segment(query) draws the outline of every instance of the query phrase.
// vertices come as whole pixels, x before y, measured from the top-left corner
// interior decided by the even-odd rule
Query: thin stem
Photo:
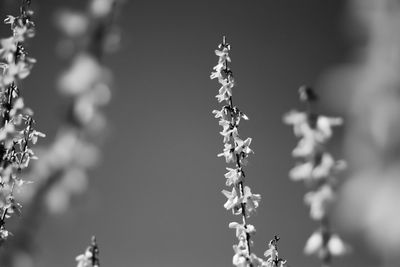
[[[237,125],[236,123],[238,114],[235,113],[233,104],[233,100],[232,96],[230,96],[228,101],[231,118],[231,123],[233,128],[238,126]],[[247,229],[247,224],[246,203],[241,202],[241,211],[243,224],[245,229]],[[232,72],[229,70],[228,65],[228,61],[226,58],[224,63],[225,67],[225,70],[227,74],[226,80],[229,82],[232,77]],[[252,254],[251,253],[250,243],[251,244],[250,238],[250,234],[246,232],[246,239],[248,255]],[[238,184],[241,199],[244,195],[244,184],[241,180]],[[237,168],[241,169],[242,167],[240,160],[241,155],[236,153],[236,164]],[[227,45],[226,41],[226,37],[224,35],[223,37],[223,46]],[[233,142],[234,148],[235,152],[237,147],[237,146],[236,142]],[[242,172],[243,179],[245,177],[244,172]]]
[[[332,259],[332,255],[331,255],[328,247],[328,243],[331,236],[331,232],[329,220],[327,216],[324,216],[320,221],[321,232],[323,241],[323,249],[324,253],[321,258],[322,263],[321,266],[324,267],[330,267],[331,265]]]

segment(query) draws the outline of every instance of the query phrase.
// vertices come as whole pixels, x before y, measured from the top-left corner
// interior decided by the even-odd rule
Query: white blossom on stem
[[[235,106],[233,106],[232,100],[234,81],[232,72],[228,65],[231,60],[229,54],[231,47],[226,41],[224,36],[222,43],[215,52],[218,57],[218,64],[214,66],[213,71],[210,76],[211,79],[217,79],[221,86],[216,97],[220,103],[225,101],[225,105],[219,110],[213,110],[214,117],[219,119],[219,125],[223,128],[220,133],[223,137],[224,148],[222,153],[218,154],[218,157],[224,157],[226,162],[236,164],[233,168],[227,167],[227,173],[225,173],[226,182],[226,186],[232,187],[230,191],[226,190],[221,190],[227,199],[224,205],[224,209],[232,210],[232,213],[242,217],[242,223],[231,222],[228,227],[236,230],[237,244],[233,246],[234,254],[232,261],[233,265],[239,267],[283,266],[278,264],[282,261],[265,261],[251,252],[251,247],[253,243],[251,237],[256,231],[254,226],[247,223],[247,219],[254,213],[259,205],[261,198],[260,194],[253,194],[249,186],[244,186],[245,173],[243,168],[247,163],[247,158],[253,151],[250,147],[253,138],[240,139],[238,129],[241,119],[248,120],[249,118]]]
[[[25,106],[22,96],[22,91],[20,87],[20,81],[29,75],[36,60],[28,56],[24,46],[26,41],[34,36],[35,30],[35,25],[32,20],[33,12],[30,8],[30,0],[23,0],[20,9],[20,14],[17,16],[8,15],[4,22],[10,25],[13,34],[11,37],[0,39],[0,65],[1,69],[0,76],[0,177],[0,224],[0,245],[6,240],[10,233],[5,227],[6,219],[10,218],[13,214],[20,214],[22,206],[14,197],[14,192],[28,182],[22,179],[20,176],[21,171],[29,166],[30,161],[37,158],[31,146],[36,143],[39,137],[44,137],[44,134],[34,129],[33,111]]]

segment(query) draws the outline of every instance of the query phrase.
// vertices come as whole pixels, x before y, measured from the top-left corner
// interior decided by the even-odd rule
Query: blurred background
[[[353,248],[352,254],[334,262],[334,266],[396,266],[399,249],[399,229],[397,161],[399,140],[393,129],[399,128],[398,79],[400,43],[397,24],[400,12],[398,1],[381,0],[351,1],[338,0],[274,1],[184,1],[149,1],[125,1],[116,19],[122,39],[117,52],[104,56],[102,63],[113,72],[112,100],[104,110],[107,120],[99,163],[88,171],[88,184],[78,182],[86,190],[74,195],[62,212],[41,213],[40,225],[27,226],[34,233],[33,258],[36,266],[75,266],[75,257],[86,248],[93,234],[97,235],[102,266],[174,266],[231,266],[235,236],[227,224],[238,219],[223,208],[225,197],[220,193],[225,187],[225,160],[216,156],[223,148],[220,128],[210,111],[220,107],[215,98],[219,85],[208,77],[217,60],[214,51],[225,34],[232,46],[232,68],[237,85],[234,89],[235,104],[251,118],[241,124],[240,133],[243,138],[253,137],[252,147],[255,152],[249,159],[246,184],[263,197],[257,214],[249,220],[256,228],[254,252],[261,257],[274,234],[281,237],[279,252],[293,266],[319,266],[318,259],[302,255],[304,244],[317,225],[310,220],[308,208],[303,204],[304,184],[291,182],[287,173],[295,165],[290,153],[296,144],[291,128],[282,124],[282,115],[293,108],[302,109],[298,101],[298,87],[303,84],[314,86],[322,99],[317,108],[321,113],[345,117],[345,126],[336,130],[329,148],[336,157],[346,159],[352,168],[340,177],[344,182],[332,225]],[[26,104],[34,110],[38,128],[48,136],[38,145],[51,145],[63,121],[67,107],[65,98],[57,89],[58,79],[68,65],[68,61],[59,55],[62,35],[56,25],[60,18],[60,9],[85,10],[88,1],[32,0],[37,28],[36,37],[27,44],[27,52],[38,61],[30,76],[21,85]],[[0,17],[18,13],[18,0],[0,0]],[[1,25],[1,38],[10,36],[8,25]],[[382,183],[376,178],[385,177],[385,187],[380,191]],[[373,193],[379,191],[380,195],[373,199]],[[0,252],[5,254],[7,244]],[[379,96],[386,96],[378,103]],[[391,69],[392,76],[385,75]]]

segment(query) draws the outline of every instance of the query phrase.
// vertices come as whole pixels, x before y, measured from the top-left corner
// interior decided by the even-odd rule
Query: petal
[[[337,234],[333,234],[330,238],[328,244],[327,243],[328,249],[332,255],[337,256],[341,256],[347,253],[348,252],[348,248],[347,246],[341,239]]]
[[[323,240],[321,232],[317,231],[312,234],[307,241],[304,249],[304,253],[308,255],[317,253],[322,247],[323,243]]]

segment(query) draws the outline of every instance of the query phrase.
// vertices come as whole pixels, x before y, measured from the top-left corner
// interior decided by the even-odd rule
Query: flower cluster
[[[283,266],[284,260],[275,261],[274,254],[277,251],[270,246],[265,255],[268,260],[259,259],[251,250],[252,243],[251,237],[256,231],[254,226],[247,223],[247,219],[254,213],[259,205],[261,198],[260,194],[253,194],[249,186],[244,186],[244,180],[245,176],[244,167],[247,163],[248,156],[253,152],[250,146],[252,140],[250,137],[245,139],[240,138],[238,128],[241,119],[248,120],[249,118],[234,105],[232,99],[232,90],[235,84],[232,72],[228,65],[231,60],[229,54],[231,47],[226,41],[225,36],[222,43],[214,53],[219,57],[218,63],[213,69],[210,78],[217,79],[221,86],[216,97],[219,103],[225,102],[225,105],[219,110],[215,110],[212,112],[219,121],[219,125],[223,127],[220,133],[223,137],[224,148],[222,153],[218,154],[218,157],[224,157],[226,162],[235,164],[234,168],[227,167],[226,180],[226,186],[232,187],[230,191],[224,190],[221,192],[226,196],[227,200],[224,205],[225,209],[230,210],[235,214],[242,217],[241,222],[231,222],[228,228],[235,229],[238,242],[233,248],[235,253],[233,257],[233,265],[239,267],[256,266]]]
[[[331,205],[335,199],[335,187],[337,183],[337,179],[334,175],[345,168],[345,163],[340,160],[335,160],[331,154],[325,148],[326,144],[332,136],[332,127],[342,125],[342,119],[323,116],[312,112],[312,104],[317,101],[318,97],[310,87],[302,86],[299,90],[301,101],[307,104],[307,112],[295,111],[291,111],[284,116],[284,122],[293,126],[295,136],[300,139],[297,145],[292,152],[293,157],[302,159],[289,173],[290,178],[294,181],[303,181],[313,189],[305,195],[304,200],[306,204],[310,206],[310,217],[314,220],[320,222],[320,228],[311,235],[306,244],[304,250],[305,254],[316,254],[322,261],[325,265],[329,265],[332,256],[339,256],[345,254],[348,250],[348,246],[340,239],[338,235],[333,233],[330,227],[328,215]]]
[[[37,153],[41,160],[33,165],[26,177],[35,177],[35,183],[18,196],[31,212],[22,218],[16,233],[20,242],[10,250],[10,248],[2,258],[11,262],[21,254],[30,255],[36,233],[34,229],[26,231],[31,224],[41,225],[45,213],[59,214],[64,212],[69,208],[73,197],[86,191],[88,186],[88,171],[100,161],[100,151],[107,123],[103,110],[111,99],[112,79],[112,71],[103,63],[103,58],[115,45],[115,13],[116,3],[120,0],[89,0],[88,10],[84,11],[63,10],[57,13],[57,23],[63,35],[62,40],[59,45],[61,56],[68,60],[69,66],[61,74],[58,80],[58,89],[65,97],[67,105],[64,118],[60,118],[61,124],[53,140],[49,145],[38,149]]]
[[[93,235],[91,245],[87,247],[87,248],[84,253],[79,255],[76,258],[77,263],[78,261],[77,267],[98,267],[100,266],[99,259],[99,251],[98,246],[96,242],[96,239]]]
[[[28,167],[31,159],[37,159],[30,145],[37,143],[38,137],[44,137],[44,134],[34,129],[33,111],[25,106],[24,101],[21,95],[21,89],[18,85],[20,80],[24,79],[29,75],[35,61],[35,59],[29,57],[23,45],[26,40],[33,37],[35,32],[32,19],[33,11],[29,10],[30,1],[26,0],[22,3],[19,16],[9,16],[5,19],[5,23],[10,25],[13,34],[10,38],[0,39],[0,147],[0,244],[7,239],[9,232],[5,227],[5,220],[10,217],[15,213],[20,213],[21,204],[14,198],[14,191],[26,183],[19,175],[22,170]]]

